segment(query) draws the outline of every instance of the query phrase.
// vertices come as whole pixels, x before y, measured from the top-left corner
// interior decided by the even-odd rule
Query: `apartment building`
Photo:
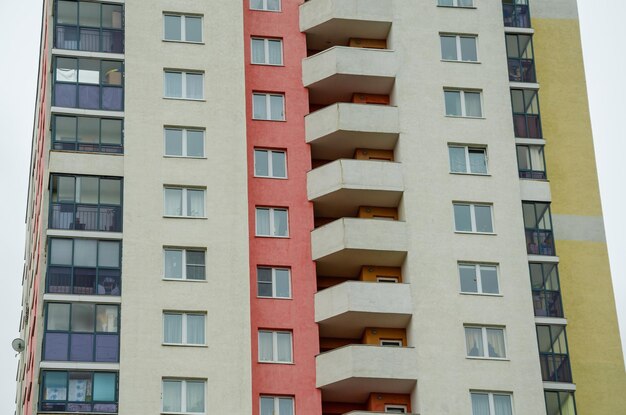
[[[29,191],[21,332],[26,345],[17,369],[16,414],[189,414],[324,415],[399,413],[430,415],[616,415],[626,408],[626,380],[610,276],[595,165],[575,0],[158,0],[148,1],[45,0]]]

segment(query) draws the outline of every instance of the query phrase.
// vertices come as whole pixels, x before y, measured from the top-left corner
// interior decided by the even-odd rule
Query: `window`
[[[441,34],[440,38],[442,59],[451,61],[478,62],[477,53],[477,37],[468,35]]]
[[[97,52],[124,53],[123,6],[119,4],[96,3],[85,1],[69,1],[61,0],[56,2],[55,23],[55,40],[54,44],[56,48],[63,49]]]
[[[283,64],[282,51],[282,39],[254,38],[251,39],[252,64],[281,65]]]
[[[543,381],[552,382],[561,382],[572,383],[572,374],[569,360],[566,330],[565,326],[557,325],[536,325],[539,351],[540,363]]]
[[[170,71],[166,70],[164,73],[164,96],[167,98],[171,98],[195,100],[203,100],[203,82],[204,74],[200,72],[188,72]]]
[[[86,239],[71,239],[51,238],[49,244],[48,266],[46,277],[46,292],[57,294],[102,295],[120,296],[121,292],[121,241]]]
[[[292,363],[292,333],[284,331],[265,331],[261,330],[258,332],[259,352],[259,356],[258,358],[260,362],[283,363]]]
[[[544,150],[544,146],[522,145],[517,145],[517,151],[518,169],[520,178],[540,180],[544,180],[547,178],[545,165]]]
[[[467,355],[469,357],[475,357],[501,359],[506,358],[506,351],[504,333],[504,329],[491,327],[479,327],[465,326],[465,332]]]
[[[52,229],[122,232],[122,179],[109,177],[52,175],[50,180],[51,192],[51,198],[49,226]]]
[[[477,91],[449,90],[444,90],[445,100],[446,116],[467,117],[473,117],[477,118],[482,116],[481,92]]]
[[[513,114],[514,128],[515,136],[521,138],[542,138],[542,130],[539,106],[538,93],[536,90],[524,89],[512,89],[511,94]]]
[[[438,0],[438,6],[459,7],[473,7],[473,0]]]
[[[291,298],[290,270],[286,268],[257,267],[257,280],[258,296],[266,298]]]
[[[53,106],[75,108],[119,111],[123,110],[123,62],[119,61],[84,58],[54,57],[54,77]]]
[[[164,326],[163,339],[164,344],[195,345],[205,345],[205,314],[190,313],[164,312],[163,317]]]
[[[402,347],[404,342],[400,339],[381,339],[379,345],[385,347]]]
[[[92,412],[117,413],[118,409],[117,400],[117,387],[118,375],[114,372],[66,371],[57,371],[43,370],[42,375],[42,382],[40,400],[40,412]]]
[[[497,266],[484,264],[473,264],[461,263],[458,265],[461,285],[461,292],[466,293],[493,294],[499,294],[499,290]]]
[[[253,119],[258,120],[285,121],[284,99],[284,95],[278,94],[254,93],[253,96]]]
[[[529,263],[534,310],[536,317],[553,317],[560,318],[564,317],[563,309],[561,300],[558,267],[556,263],[536,263],[533,262]]]
[[[281,11],[281,0],[250,0],[250,9],[254,10],[267,11]]]
[[[294,415],[294,401],[292,397],[272,396],[260,396],[260,415]]]
[[[119,362],[119,306],[110,304],[72,303],[47,303],[46,308],[46,314],[43,353],[43,360],[50,361],[105,362]]]
[[[550,204],[542,202],[526,202],[522,202],[524,223],[527,247],[527,253],[537,255],[556,255],[552,227],[550,208]]]
[[[255,177],[280,178],[287,178],[286,163],[286,152],[284,151],[260,149],[254,149],[254,161]]]
[[[288,209],[261,207],[256,207],[256,236],[283,237],[288,237]]]
[[[502,0],[504,26],[511,27],[530,28],[531,26],[528,0]]]
[[[513,415],[512,402],[511,395],[509,394],[486,392],[471,392],[472,411],[472,415]]]
[[[458,232],[485,233],[493,233],[492,213],[492,209],[491,205],[472,204],[458,203],[454,203],[454,208],[455,230]]]
[[[534,62],[534,56],[532,40],[532,36],[523,34],[506,34],[506,45],[508,62],[509,76],[509,80],[515,82],[536,82],[536,78]]]
[[[178,379],[170,379],[164,378],[162,382],[162,412],[165,413],[183,414],[204,413],[205,411],[206,380]]]
[[[205,156],[204,147],[204,130],[194,129],[190,129],[172,128],[168,127],[164,129],[165,145],[165,156],[180,157],[201,158]]]
[[[197,43],[202,42],[202,16],[181,15],[169,14],[164,14],[164,40],[187,42],[193,42]]]
[[[455,173],[478,174],[487,174],[487,153],[486,148],[455,145],[448,145],[449,152],[450,166],[451,172]]]
[[[205,191],[204,189],[164,187],[164,215],[167,216],[190,217],[205,217]]]
[[[574,394],[573,392],[561,391],[553,391],[545,390],[545,397],[547,413],[551,415],[576,415],[576,408]]]
[[[65,115],[52,115],[52,149],[57,150],[111,153],[123,153],[122,139],[123,135],[123,120],[119,119],[87,117],[81,117]]]
[[[399,413],[406,414],[408,410],[406,405],[385,405],[384,410],[385,408],[385,413]]]
[[[205,250],[166,248],[164,250],[164,279],[190,280],[205,280]]]

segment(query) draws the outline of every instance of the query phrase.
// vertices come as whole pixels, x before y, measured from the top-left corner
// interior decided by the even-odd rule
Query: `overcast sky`
[[[22,0],[15,2],[0,0],[0,81],[0,119],[3,126],[0,142],[5,143],[0,151],[0,187],[3,197],[0,206],[0,217],[5,217],[5,226],[0,237],[0,263],[5,271],[2,277],[7,283],[0,292],[0,391],[0,413],[12,414],[14,410],[16,362],[10,341],[19,335],[18,328],[21,306],[21,282],[23,262],[25,228],[24,223],[35,93],[37,74],[40,26],[41,0]],[[624,170],[626,149],[626,134],[623,126],[626,85],[623,81],[626,59],[621,42],[622,33],[618,31],[626,14],[626,2],[622,0],[578,0],[584,53],[597,160],[614,285],[623,339],[626,335],[626,230]],[[589,288],[593,289],[593,275],[589,275]]]

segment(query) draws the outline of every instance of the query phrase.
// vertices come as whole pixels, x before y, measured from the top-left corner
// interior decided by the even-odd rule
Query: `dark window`
[[[558,268],[557,264],[551,263],[529,263],[535,316],[542,317],[555,317],[560,318],[564,316],[562,305],[558,272]]]
[[[52,149],[59,150],[110,153],[123,153],[123,121],[120,119],[88,117],[81,117],[66,115],[54,115],[52,122]]]
[[[550,204],[541,202],[523,202],[523,214],[527,247],[527,253],[537,255],[556,255],[552,227],[550,208]]]
[[[40,412],[77,412],[82,413],[87,412],[118,413],[118,395],[117,391],[118,377],[117,372],[65,371],[49,371],[42,371],[41,379]]]
[[[504,26],[511,27],[530,28],[531,26],[529,7],[528,0],[503,0],[502,2],[503,10]]]
[[[572,376],[568,353],[566,333],[565,326],[555,325],[537,325],[537,332],[541,369],[543,381],[561,382],[572,383]]]
[[[518,145],[517,149],[518,169],[520,178],[540,180],[544,180],[547,178],[545,165],[544,148],[543,146],[526,145]]]
[[[536,82],[536,77],[534,61],[534,54],[532,42],[532,36],[528,35],[524,35],[506,34],[506,44],[508,61],[509,75],[509,80],[516,82]]]
[[[516,137],[525,138],[543,138],[542,134],[538,95],[537,90],[523,89],[512,89],[511,94],[513,113],[514,128]]]
[[[576,415],[576,409],[574,392],[560,391],[551,391],[547,390],[545,393],[545,398],[547,413],[551,415]]]

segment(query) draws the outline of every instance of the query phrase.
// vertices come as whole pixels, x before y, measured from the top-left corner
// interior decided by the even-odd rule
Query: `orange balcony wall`
[[[363,334],[361,342],[362,344],[375,345],[380,345],[382,340],[401,340],[403,348],[407,346],[406,329],[388,328],[366,328]]]
[[[388,208],[365,206],[359,207],[358,218],[379,219],[398,220],[398,212],[397,208]]]
[[[349,43],[349,47],[363,48],[380,49],[387,49],[387,41],[384,39],[376,39],[354,38],[350,38]]]
[[[352,97],[352,103],[365,104],[390,105],[390,100],[389,95],[372,94],[356,93]]]
[[[379,282],[379,279],[385,279],[385,282],[391,282],[390,279],[394,279],[401,284],[402,280],[401,269],[400,267],[390,267],[368,266],[363,266],[360,273],[359,278],[361,281],[370,282]]]
[[[370,393],[367,403],[367,410],[373,412],[385,412],[385,405],[402,405],[406,406],[409,413],[411,412],[411,404],[410,395],[404,394],[392,394]]]
[[[366,149],[359,149],[361,148],[355,150],[354,159],[359,160],[375,160],[394,161],[394,154],[393,150],[388,150]]]

